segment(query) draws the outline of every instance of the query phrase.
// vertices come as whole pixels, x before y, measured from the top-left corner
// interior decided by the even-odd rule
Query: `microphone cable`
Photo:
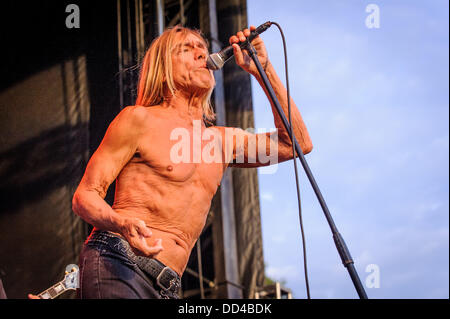
[[[280,32],[282,39],[284,52],[286,85],[287,92],[288,106],[288,115],[290,126],[290,134],[292,143],[292,147],[294,167],[296,182],[297,197],[298,201],[299,215],[300,226],[302,239],[303,253],[304,274],[305,278],[307,297],[307,299],[311,299],[310,294],[308,274],[307,265],[306,246],[302,215],[299,184],[296,155],[294,140],[293,127],[291,119],[291,112],[290,91],[288,74],[288,70],[287,49],[285,37],[281,27],[278,23],[270,21],[272,22],[270,23],[276,25]]]

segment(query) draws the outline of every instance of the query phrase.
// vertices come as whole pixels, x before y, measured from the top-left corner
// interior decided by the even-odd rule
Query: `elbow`
[[[81,217],[81,213],[82,209],[81,210],[82,204],[81,196],[82,198],[82,196],[78,190],[77,190],[74,195],[72,199],[72,211],[77,215]]]
[[[279,153],[278,162],[283,162],[287,160],[290,160],[294,158],[293,154],[292,143],[288,144],[285,144],[280,147],[279,145]],[[299,145],[303,154],[305,155],[311,152],[313,148],[313,147],[312,143],[301,143]],[[295,156],[297,158],[299,157],[297,152],[296,151]]]
[[[309,153],[313,150],[313,146],[312,143],[308,143],[307,146],[306,144],[303,150],[303,154],[305,155]]]

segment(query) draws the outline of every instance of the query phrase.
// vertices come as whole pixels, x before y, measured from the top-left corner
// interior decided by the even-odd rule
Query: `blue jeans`
[[[180,279],[175,272],[158,261],[154,259],[136,256],[131,249],[127,241],[111,233],[102,231],[94,230],[86,242],[81,252],[79,262],[80,286],[76,293],[79,299],[120,299],[178,299],[177,291],[180,286]],[[164,275],[174,276],[169,285],[161,285],[160,278],[155,278],[155,269],[160,269],[165,267]]]

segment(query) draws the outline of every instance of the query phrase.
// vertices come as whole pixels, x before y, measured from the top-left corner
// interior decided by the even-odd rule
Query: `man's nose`
[[[198,60],[205,59],[206,59],[207,54],[205,53],[207,52],[202,51],[198,51],[196,55]]]

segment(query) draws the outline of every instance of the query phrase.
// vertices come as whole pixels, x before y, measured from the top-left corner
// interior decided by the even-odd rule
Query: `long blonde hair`
[[[175,41],[176,34],[181,33],[184,37],[191,33],[199,37],[206,43],[208,42],[199,31],[179,26],[175,26],[166,30],[157,38],[152,42],[144,57],[141,67],[138,85],[138,90],[137,94],[136,105],[149,106],[157,105],[161,104],[164,98],[164,91],[166,87],[173,96],[176,90],[172,74],[172,63],[171,54],[172,50],[176,44]],[[201,103],[204,119],[209,123],[215,119],[215,115],[210,101],[212,92],[214,88],[212,87],[201,99]]]

